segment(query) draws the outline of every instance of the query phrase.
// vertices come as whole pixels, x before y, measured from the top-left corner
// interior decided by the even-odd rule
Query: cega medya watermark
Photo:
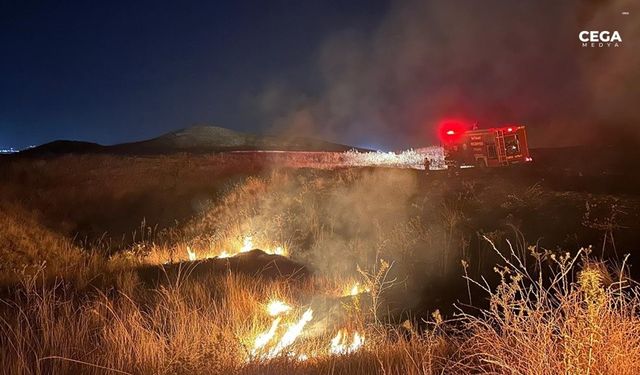
[[[622,39],[620,33],[617,31],[609,32],[611,31],[581,31],[578,36],[582,43],[582,47],[596,47],[600,48],[607,47],[620,47],[622,44]]]

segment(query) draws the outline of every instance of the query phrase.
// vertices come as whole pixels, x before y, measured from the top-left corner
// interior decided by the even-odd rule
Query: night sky
[[[0,43],[2,50],[0,61],[0,146],[24,146],[59,139],[87,140],[108,144],[150,137],[195,124],[209,124],[247,131],[259,130],[269,126],[252,108],[255,97],[269,82],[286,78],[308,87],[314,84],[311,69],[314,55],[323,38],[332,30],[348,27],[369,28],[379,20],[388,5],[385,1],[358,0],[354,1],[202,1],[198,2],[152,1],[25,1],[11,1],[12,5],[0,5]]]
[[[82,140],[110,144],[153,137],[169,131],[198,124],[216,125],[249,132],[284,132],[313,136],[354,145],[387,149],[433,143],[434,128],[439,120],[452,117],[489,125],[520,122],[528,125],[534,145],[559,145],[591,141],[605,133],[640,134],[640,51],[640,11],[635,0],[590,1],[524,0],[473,0],[227,1],[106,1],[102,2],[21,0],[0,2],[0,147],[23,147],[59,139]],[[620,30],[624,41],[621,48],[581,48],[576,34],[583,30]],[[579,136],[566,137],[568,130]]]

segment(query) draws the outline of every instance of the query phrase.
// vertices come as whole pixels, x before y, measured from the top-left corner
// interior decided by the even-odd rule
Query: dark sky
[[[252,109],[253,99],[271,81],[281,79],[292,80],[303,86],[314,86],[311,68],[319,43],[333,30],[349,27],[370,28],[382,17],[388,4],[384,1],[361,0],[339,1],[282,0],[258,1],[52,1],[21,0],[1,2],[0,11],[0,146],[25,146],[62,138],[94,141],[107,144],[149,137],[197,123],[215,124],[240,130],[252,130],[269,125]]]
[[[274,132],[314,136],[353,145],[388,149],[434,143],[435,127],[442,118],[456,118],[489,126],[518,122],[527,125],[533,146],[550,146],[590,142],[613,135],[640,140],[640,11],[638,0],[342,0],[197,1],[55,1],[19,0],[0,2],[0,146],[22,147],[58,139],[86,140],[109,144],[142,139],[196,124],[217,125],[243,131]],[[577,34],[582,30],[618,30],[624,40],[619,48],[582,48]]]

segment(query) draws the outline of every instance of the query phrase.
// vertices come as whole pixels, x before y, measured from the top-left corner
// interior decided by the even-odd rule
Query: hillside
[[[239,132],[225,128],[213,126],[194,126],[165,134],[158,137],[146,140],[107,146],[86,142],[61,140],[48,143],[19,153],[25,156],[39,156],[71,153],[78,154],[101,153],[134,155],[139,154],[168,154],[178,152],[189,152],[198,153],[228,151],[266,150],[309,151],[346,151],[354,147],[333,143],[313,138],[269,135],[262,135]]]
[[[194,126],[165,134],[159,137],[144,141],[129,143],[113,146],[112,149],[127,151],[137,150],[143,152],[154,152],[166,150],[187,151],[224,151],[247,150],[287,150],[310,151],[345,151],[353,147],[310,138],[252,134],[239,132],[225,128],[213,126]]]
[[[105,151],[107,147],[91,142],[64,140],[58,140],[50,142],[38,146],[20,151],[18,154],[25,156],[37,156],[61,154],[80,154],[97,153]]]

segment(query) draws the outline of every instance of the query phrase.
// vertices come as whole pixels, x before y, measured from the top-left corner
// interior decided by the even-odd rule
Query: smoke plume
[[[279,82],[267,87],[260,99],[261,108],[277,130],[299,135],[311,135],[363,146],[378,145],[388,148],[403,148],[434,143],[436,124],[444,118],[452,117],[475,121],[486,127],[509,123],[520,123],[528,125],[532,146],[553,146],[591,142],[613,134],[638,136],[639,132],[640,108],[635,104],[640,98],[640,8],[631,0],[595,1],[515,1],[411,0],[392,3],[387,14],[373,31],[338,30],[319,46],[314,72],[321,82],[316,93],[302,91],[291,82]],[[582,47],[577,34],[582,30],[619,30],[623,41],[620,47],[598,48]]]

